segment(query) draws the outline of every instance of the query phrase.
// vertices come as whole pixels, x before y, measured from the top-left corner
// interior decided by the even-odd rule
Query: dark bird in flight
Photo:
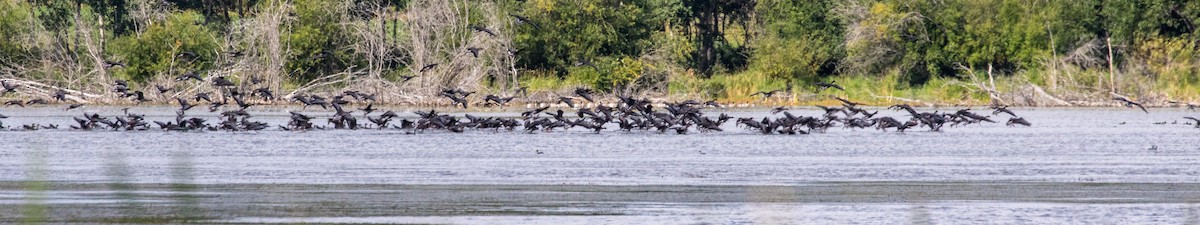
[[[196,105],[189,104],[189,102],[185,99],[177,97],[175,98],[180,105],[180,111],[186,111],[190,109]]]
[[[480,50],[482,50],[482,48],[474,47],[468,47],[467,50],[469,52],[473,55],[473,57],[477,58],[479,55]]]
[[[788,108],[781,106],[779,107],[774,108],[770,111],[772,115],[773,114],[777,114],[781,112],[783,112],[789,110]]]
[[[220,76],[213,79],[213,84],[214,86],[223,87],[234,86],[235,84],[231,81],[227,80],[224,76]]]
[[[435,68],[440,64],[437,63],[431,63],[433,64],[428,64],[423,66],[419,71],[421,73],[422,73],[426,72]]]
[[[574,64],[574,66],[587,66],[591,67],[597,71],[601,70],[596,65],[591,62],[591,60],[585,59],[580,59],[579,61]]]
[[[104,60],[104,68],[107,69],[117,66],[125,67],[126,65],[120,62],[107,60]]]
[[[212,101],[209,95],[209,92],[201,92],[203,93],[198,93],[194,95],[193,100],[194,101],[204,100],[208,102],[212,102]]]
[[[477,32],[482,32],[487,34],[492,37],[494,37],[496,36],[495,32],[491,30],[486,27],[479,25],[472,25],[471,28]]]
[[[1192,117],[1184,117],[1182,118],[1193,120],[1195,125],[1195,128],[1200,128],[1200,119],[1199,119]]]
[[[155,87],[160,94],[163,94],[172,90],[172,88],[165,87],[161,85],[157,85],[156,83]]]
[[[11,100],[6,102],[3,104],[7,106],[16,105],[21,107],[25,107],[25,105],[24,101],[20,100]]]
[[[485,103],[491,102],[501,106],[503,106],[514,98],[515,97],[501,97],[494,95],[488,94],[490,95],[485,96],[484,101],[485,99]]]
[[[842,102],[846,105],[851,107],[855,107],[859,105],[861,105],[861,103],[854,102],[846,99],[835,96],[834,98]]]
[[[591,95],[593,94],[593,90],[585,88],[576,88],[574,92],[574,94],[575,94],[581,97],[590,102],[591,102],[595,103]]]
[[[269,100],[274,99],[274,96],[270,89],[266,87],[262,87],[254,90],[253,91],[251,95],[254,96],[256,95],[261,97],[265,100]]]
[[[1006,125],[1011,126],[1018,125],[1031,126],[1031,123],[1020,117],[1013,117],[1015,118],[1010,118],[1006,124]]]
[[[37,99],[33,99],[26,102],[26,105],[28,105],[43,104],[41,105],[49,104],[49,102],[45,100],[40,98],[35,98]]]
[[[519,86],[514,92],[515,93],[519,93],[523,95],[521,96],[528,97],[528,87],[526,86]]]
[[[181,52],[176,55],[177,58],[186,58],[193,59],[197,58],[198,55],[196,53],[188,51],[183,51],[185,52]]]
[[[721,108],[724,107],[715,100],[717,99],[712,99],[714,100],[711,100],[704,102],[704,105],[713,107],[717,108]]]
[[[189,79],[193,79],[197,81],[202,81],[202,79],[199,74],[195,71],[191,71],[181,75],[174,80],[179,81],[184,81]]]
[[[995,112],[994,110],[993,115],[998,115],[1001,113],[1006,113],[1013,117],[1016,117],[1016,115],[1011,111],[1007,109],[1007,106],[994,106]]]
[[[530,25],[536,29],[540,29],[540,26],[529,19],[525,17],[519,15],[513,14],[509,15],[513,16],[518,24],[526,24]]]
[[[543,107],[527,111],[521,113],[521,115],[523,118],[527,118],[538,115],[539,114],[543,112],[549,108],[549,106],[545,107]]]
[[[836,84],[835,85],[836,81],[832,81],[828,83],[824,82],[816,82],[815,84],[818,88],[818,92],[829,88],[833,88],[844,91],[846,90],[842,87]]]
[[[774,90],[770,91],[762,91],[751,94],[750,96],[762,95],[765,98],[769,98],[776,94],[777,94],[784,91],[781,90]]]
[[[559,97],[558,100],[559,103],[563,103],[568,105],[569,108],[575,108],[575,105],[573,99],[568,97]]]
[[[140,103],[149,101],[151,100],[146,99],[143,92],[141,91],[134,91],[134,92],[127,95],[127,97],[134,97],[133,101],[134,100],[137,104],[141,104]]]
[[[215,112],[219,111],[221,107],[225,105],[225,103],[221,102],[211,102],[209,106],[209,111],[211,112]]]
[[[1123,97],[1115,97],[1112,99],[1121,103],[1126,107],[1131,108],[1134,106],[1136,106],[1142,110],[1146,113],[1148,113],[1148,112],[1144,107],[1142,104],[1135,102]]]
[[[375,111],[377,109],[373,108],[373,104],[369,104],[364,108],[359,108],[359,110],[363,111],[365,116],[366,115],[369,114]]]
[[[243,95],[233,95],[232,97],[235,101],[235,102],[241,109],[245,109],[253,105],[248,103],[244,100]]]
[[[461,104],[461,105],[464,109],[469,107],[468,106],[468,102],[466,98],[466,96],[460,97],[453,94],[451,94],[443,92],[441,95],[452,100],[452,105]]]

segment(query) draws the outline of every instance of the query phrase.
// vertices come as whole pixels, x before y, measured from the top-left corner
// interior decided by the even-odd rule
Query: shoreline
[[[564,104],[558,103],[551,104],[545,103],[512,103],[504,107],[490,106],[474,106],[464,109],[460,107],[453,107],[449,104],[418,104],[396,103],[363,103],[357,102],[346,105],[351,106],[365,106],[370,104],[379,109],[431,109],[448,112],[517,112],[544,107],[548,107],[552,109],[571,109],[592,108],[602,105],[614,108],[619,103],[593,103],[577,104],[575,108],[571,108]],[[747,110],[771,109],[777,107],[788,107],[794,109],[817,109],[816,106],[841,106],[841,104],[819,104],[827,101],[811,102],[780,104],[752,103],[722,104],[721,108],[704,107],[704,109],[732,110],[736,111]],[[1115,102],[1111,104],[1078,105],[1070,106],[1051,105],[1043,106],[1007,106],[1011,108],[1032,109],[1128,109]],[[162,108],[178,107],[177,104],[160,103],[146,104],[121,104],[103,103],[101,104],[85,104],[84,111],[87,107],[124,108],[135,108],[139,107]],[[990,110],[990,105],[984,104],[920,104],[911,107],[922,109],[963,108],[978,110]],[[49,103],[51,104],[28,105],[24,107],[12,106],[6,106],[0,107],[0,111],[12,111],[30,108],[64,108],[75,103]],[[302,108],[303,104],[289,103],[256,104],[250,107],[251,110],[264,108],[273,109]],[[1189,110],[1186,105],[1145,105],[1146,109]],[[862,104],[857,107],[869,109],[885,109],[892,105]],[[309,106],[308,110],[321,111],[319,106]],[[654,107],[664,107],[666,103],[654,103]],[[237,106],[226,106],[226,109],[233,109]],[[207,106],[207,103],[201,103],[197,106]],[[81,109],[73,109],[77,111]]]

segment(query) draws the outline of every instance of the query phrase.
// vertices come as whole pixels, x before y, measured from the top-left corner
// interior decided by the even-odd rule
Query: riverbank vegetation
[[[26,86],[18,95],[47,96],[62,87],[84,101],[117,103],[124,101],[110,91],[112,82],[125,79],[134,88],[150,93],[156,84],[177,89],[161,98],[211,91],[207,83],[174,80],[183,73],[196,72],[209,79],[223,75],[246,87],[254,80],[285,98],[291,95],[359,90],[378,94],[381,101],[403,104],[422,104],[437,100],[437,91],[451,87],[512,96],[520,86],[529,89],[529,101],[554,98],[584,86],[609,95],[634,95],[671,99],[719,99],[726,102],[818,103],[836,95],[868,103],[1056,105],[1110,105],[1112,96],[1126,96],[1151,105],[1200,101],[1200,2],[1172,0],[961,0],[939,1],[878,0],[817,0],[813,1],[589,0],[233,0],[229,1],[135,0],[28,1],[4,0],[0,5],[0,77]],[[847,89],[817,91],[814,82],[834,82]],[[788,88],[787,93],[766,99],[752,93]]]

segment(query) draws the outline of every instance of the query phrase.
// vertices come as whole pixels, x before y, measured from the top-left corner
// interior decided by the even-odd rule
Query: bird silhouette
[[[518,86],[518,88],[514,91],[514,95],[515,93],[519,93],[524,97],[528,97],[528,87],[526,86]]]
[[[1017,117],[1011,110],[1007,109],[1007,106],[995,106],[992,108],[996,111],[993,112],[993,115],[999,115],[1000,113],[1004,113],[1008,114],[1013,117]]]
[[[210,93],[208,92],[202,92],[194,95],[193,100],[194,101],[204,100],[207,102],[213,102],[210,97]]]
[[[1006,124],[1007,126],[1022,125],[1027,126],[1031,126],[1031,123],[1030,123],[1026,120],[1024,118],[1018,117],[1013,117],[1015,118],[1010,118]]]
[[[514,17],[517,23],[520,24],[527,24],[535,28],[535,29],[539,29],[541,28],[539,25],[528,18],[518,15],[514,14],[510,14],[510,16]]]
[[[835,85],[836,81],[832,81],[827,83],[825,82],[816,82],[815,84],[817,87],[819,92],[826,89],[831,88],[833,88],[844,91],[846,90],[842,87],[836,84]]]
[[[187,100],[182,98],[177,97],[174,99],[176,99],[180,106],[180,111],[186,111],[190,109],[196,105],[194,105],[190,104]]]
[[[27,101],[25,104],[28,105],[32,105],[41,104],[43,105],[48,104],[50,103],[46,100],[39,98],[35,98],[37,99],[32,99]]]
[[[568,97],[559,97],[558,99],[558,103],[563,103],[567,105],[568,105],[569,108],[575,108],[574,100]]]
[[[769,91],[762,91],[751,94],[750,96],[762,95],[764,99],[766,98],[770,98],[775,95],[781,92],[784,92],[781,90],[773,90]]]
[[[576,66],[587,66],[591,67],[597,71],[600,71],[600,68],[594,64],[593,64],[591,60],[585,58],[581,58],[573,65]]]
[[[773,114],[777,114],[781,112],[783,112],[788,110],[790,109],[782,106],[774,108],[770,111],[772,115]]]
[[[359,110],[364,112],[364,115],[370,114],[376,110],[377,109],[373,108],[373,104],[368,104],[367,106],[363,108],[359,108]]]
[[[235,84],[231,81],[227,80],[226,77],[222,76],[217,76],[219,77],[214,78],[212,82],[214,86],[221,87],[225,87],[234,86]]]
[[[263,100],[271,100],[275,98],[271,90],[267,87],[263,87],[254,90],[251,95],[254,96],[259,96],[263,98]]]
[[[183,81],[191,79],[193,79],[197,81],[203,81],[203,79],[202,79],[197,71],[190,71],[179,76],[174,80],[179,81]]]
[[[163,94],[172,90],[172,88],[161,86],[163,85],[157,85],[156,83],[155,87],[157,90],[159,94]]]
[[[1195,125],[1195,128],[1200,128],[1200,119],[1199,119],[1192,117],[1182,117],[1185,119],[1193,120]]]
[[[468,106],[468,102],[465,96],[460,97],[454,94],[444,93],[441,94],[441,95],[452,100],[452,105],[460,104],[464,109],[469,107]]]
[[[103,61],[104,65],[102,66],[106,69],[109,69],[116,66],[125,67],[125,64],[121,62],[115,61],[105,60]]]
[[[142,103],[143,102],[147,102],[151,100],[147,99],[142,91],[135,91],[127,95],[126,97],[133,97],[133,101],[138,104]]]
[[[435,68],[440,64],[436,63],[430,63],[432,64],[427,64],[422,67],[419,71],[420,73],[424,73]]]
[[[854,107],[855,107],[862,104],[860,103],[855,102],[839,97],[835,96],[834,98],[839,101],[843,102],[844,105]]]
[[[716,108],[720,108],[724,107],[722,105],[718,103],[716,99],[715,99],[704,102],[705,107],[706,106],[710,106]]]
[[[1118,96],[1113,98],[1113,100],[1117,101],[1122,104],[1126,107],[1131,108],[1134,106],[1138,106],[1137,107],[1142,110],[1146,113],[1148,113],[1144,106],[1140,103],[1135,102],[1123,97]]]
[[[594,102],[593,98],[592,97],[593,92],[591,89],[583,88],[576,88],[574,92],[574,94],[581,97],[590,102]]]
[[[4,105],[8,106],[12,106],[14,105],[19,106],[23,108],[26,106],[23,100],[11,100],[4,103]]]
[[[196,53],[188,51],[183,51],[185,52],[181,52],[176,55],[177,58],[194,59],[195,59],[199,56]]]
[[[479,57],[479,53],[482,49],[483,48],[473,47],[467,47],[469,48],[465,49],[473,55],[473,57],[477,58]]]
[[[490,102],[500,106],[503,106],[510,101],[514,99],[514,97],[501,97],[494,95],[490,94],[484,97],[485,104],[486,103]]]
[[[478,32],[482,32],[487,34],[492,37],[496,37],[496,33],[490,29],[481,25],[472,25],[471,27],[474,31]]]

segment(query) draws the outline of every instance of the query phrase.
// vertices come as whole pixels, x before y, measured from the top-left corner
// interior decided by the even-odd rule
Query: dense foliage
[[[686,82],[700,78],[710,83],[693,85],[718,98],[781,87],[783,83],[804,83],[848,77],[891,79],[897,89],[920,87],[944,79],[967,79],[969,72],[992,68],[1000,76],[1023,74],[1021,79],[1045,87],[1080,83],[1100,89],[1121,87],[1101,87],[1104,75],[1049,77],[1061,73],[1107,74],[1111,64],[1115,73],[1128,74],[1184,91],[1199,84],[1200,1],[1172,0],[959,0],[937,1],[884,0],[741,1],[737,0],[499,0],[495,1],[451,1],[451,10],[469,25],[502,24],[488,28],[502,34],[513,60],[512,69],[522,81],[552,79],[587,85],[605,91],[624,90],[636,82]],[[0,5],[0,66],[13,76],[24,76],[17,68],[39,67],[35,61],[54,51],[64,51],[83,65],[102,66],[87,62],[85,44],[101,44],[99,56],[126,64],[112,73],[117,78],[145,82],[160,76],[173,76],[186,71],[206,71],[230,65],[220,60],[232,51],[252,51],[279,55],[282,81],[300,85],[326,75],[387,64],[385,74],[418,74],[410,56],[423,49],[404,45],[411,34],[406,10],[425,1],[345,0],[248,0],[226,1],[190,0],[56,0],[30,1],[4,0]],[[281,50],[243,49],[247,42],[230,38],[249,27],[260,26],[268,8],[285,4],[283,24],[276,27]],[[376,28],[387,45],[395,48],[381,65],[364,52]],[[468,37],[490,34],[467,31],[438,37],[455,49],[469,47]],[[666,73],[667,79],[646,79],[650,73]],[[772,80],[763,85],[743,81],[751,78]],[[443,59],[467,52],[446,50]],[[510,66],[488,60],[488,66],[504,68]],[[194,58],[179,58],[183,52],[196,54]]]

